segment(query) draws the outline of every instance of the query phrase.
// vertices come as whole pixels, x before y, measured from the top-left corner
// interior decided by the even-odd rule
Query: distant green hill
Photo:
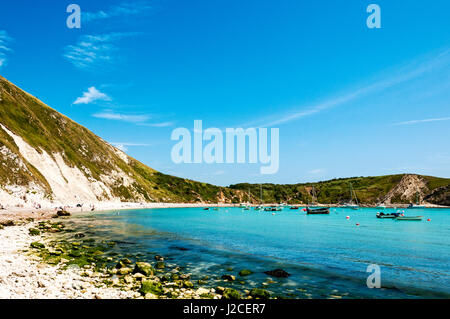
[[[418,195],[420,201],[424,201],[430,203],[450,206],[450,179],[416,175],[412,174],[402,174],[398,175],[393,175],[373,177],[359,177],[336,179],[314,183],[290,184],[286,185],[270,184],[262,184],[263,201],[267,203],[278,203],[282,202],[293,203],[301,203],[306,204],[312,202],[313,186],[319,203],[336,204],[343,203],[350,200],[350,182],[360,203],[370,204],[385,203],[406,203],[415,202]],[[248,193],[250,189],[251,201],[255,203],[260,201],[260,184],[242,184],[230,185],[230,189],[241,190]],[[245,195],[244,200],[248,200],[248,196]]]

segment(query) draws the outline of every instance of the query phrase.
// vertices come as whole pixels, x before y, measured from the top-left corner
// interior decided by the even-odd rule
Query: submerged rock
[[[148,263],[144,262],[137,262],[135,265],[135,267],[133,273],[139,273],[145,275],[145,276],[149,276],[153,275],[154,271],[152,266]]]
[[[141,294],[145,295],[149,293],[156,295],[158,295],[162,294],[163,291],[161,283],[154,281],[147,280],[142,282],[141,287],[139,291]]]
[[[118,269],[118,274],[123,275],[127,275],[131,273],[132,273],[133,269],[125,267],[123,268]]]
[[[270,298],[270,294],[267,290],[258,288],[254,288],[250,291],[249,295],[254,298],[264,299],[268,299]]]
[[[223,293],[225,289],[224,287],[220,286],[219,286],[215,288],[215,291],[220,294],[224,294]]]
[[[32,236],[36,236],[40,235],[40,230],[35,228],[30,228],[29,230],[29,234]]]
[[[127,266],[127,264],[122,261],[121,259],[116,265],[115,268],[117,269],[126,268]]]
[[[277,269],[273,270],[264,272],[266,274],[270,276],[281,278],[286,278],[290,276],[290,274],[285,271],[281,269]]]
[[[57,215],[61,217],[71,216],[72,215],[68,212],[64,210],[59,210],[58,212],[57,210]]]
[[[76,257],[74,258],[81,257],[81,253],[77,250],[72,250],[69,254],[70,257]]]
[[[226,288],[223,292],[222,294],[224,299],[241,299],[241,297],[240,293],[236,290],[232,288]]]
[[[120,260],[121,263],[127,265],[131,264],[132,262],[131,260],[127,258],[124,258]]]
[[[247,276],[252,274],[254,273],[250,270],[248,269],[244,269],[240,271],[239,274],[241,276]]]
[[[40,249],[46,248],[45,247],[45,245],[41,243],[37,242],[32,242],[30,245],[31,248]]]
[[[159,261],[155,264],[155,268],[158,269],[164,269],[165,267],[165,263],[163,261]]]
[[[172,246],[169,248],[181,251],[188,251],[189,249],[184,247],[176,246]]]
[[[12,220],[7,220],[5,221],[1,221],[0,224],[2,226],[8,227],[11,226],[15,226],[15,222]]]
[[[236,277],[233,275],[225,274],[224,276],[223,274],[221,278],[224,280],[231,281],[235,281]]]

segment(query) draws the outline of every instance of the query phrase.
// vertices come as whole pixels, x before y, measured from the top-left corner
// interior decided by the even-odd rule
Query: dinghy
[[[423,218],[423,216],[399,216],[395,218],[396,220],[405,221],[421,221]]]
[[[390,219],[388,218],[392,219],[396,218],[400,216],[400,213],[388,213],[378,212],[376,215],[377,218],[386,219]]]
[[[307,207],[306,210],[307,214],[328,214],[330,213],[330,209],[329,207],[317,208],[311,208]]]

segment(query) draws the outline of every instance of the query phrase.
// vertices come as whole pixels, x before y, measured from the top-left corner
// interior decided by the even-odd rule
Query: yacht
[[[350,189],[350,201],[341,206],[343,208],[347,208],[356,210],[359,209],[359,205],[356,193],[353,189],[351,182],[349,183]]]

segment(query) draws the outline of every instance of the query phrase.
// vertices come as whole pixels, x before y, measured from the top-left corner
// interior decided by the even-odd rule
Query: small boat
[[[396,220],[405,221],[421,221],[423,218],[423,216],[399,216],[395,218]]]
[[[297,210],[300,208],[297,206],[291,206],[290,209],[293,210]]]
[[[416,203],[414,204],[415,203],[410,203],[410,206],[409,204],[408,209],[422,209],[426,208],[426,206],[421,204],[420,196],[419,192],[416,192]]]
[[[348,203],[346,204],[345,204],[340,207],[345,208],[356,210],[359,209],[359,206],[354,204]]]
[[[400,216],[400,213],[388,213],[378,212],[376,215],[377,218],[384,219],[392,219],[396,218]]]
[[[359,209],[359,205],[357,195],[356,197],[356,193],[353,188],[351,182],[349,183],[350,191],[350,198],[349,202],[341,206],[342,208],[346,208],[355,210]],[[354,201],[355,199],[355,203]]]
[[[282,209],[281,207],[275,206],[271,206],[267,207],[263,210],[268,211],[281,211]]]
[[[412,204],[412,203],[406,208],[411,209],[423,209],[427,207],[424,205]]]
[[[316,190],[314,186],[312,186],[311,197],[311,201],[308,205],[305,210],[306,210],[307,214],[329,214],[330,212],[330,208],[328,207],[318,206],[317,199]]]
[[[209,207],[205,207],[205,208],[202,209],[204,210],[209,210]]]
[[[311,208],[307,207],[306,210],[307,214],[330,214],[330,209],[329,207],[315,208]]]
[[[261,211],[265,210],[264,209],[263,202],[262,187],[260,184],[260,205],[254,207],[254,210]]]

